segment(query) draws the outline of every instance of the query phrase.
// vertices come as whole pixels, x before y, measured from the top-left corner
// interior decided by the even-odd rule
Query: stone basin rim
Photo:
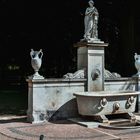
[[[98,97],[113,96],[123,96],[121,95],[125,96],[129,96],[136,95],[140,94],[140,92],[136,91],[99,91],[93,92],[95,91],[91,92],[76,92],[72,95],[77,96],[84,96],[88,97],[92,96],[93,98],[93,96]]]

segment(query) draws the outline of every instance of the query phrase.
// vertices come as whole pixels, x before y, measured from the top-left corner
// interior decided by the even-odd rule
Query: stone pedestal
[[[79,43],[75,44],[75,47],[78,47],[78,70],[83,69],[85,69],[86,73],[87,83],[87,91],[100,91],[104,90],[104,48],[108,46],[108,44],[106,43],[93,43],[81,42],[77,42]]]
[[[72,117],[77,117],[78,115],[76,100],[74,96],[73,95],[74,92],[81,91],[81,92],[85,90],[85,85],[86,79],[31,79],[27,79],[28,85],[28,103],[27,118],[29,122],[34,123],[40,123],[45,122],[51,120],[64,119]]]

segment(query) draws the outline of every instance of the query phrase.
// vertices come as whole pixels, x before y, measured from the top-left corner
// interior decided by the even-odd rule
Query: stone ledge
[[[110,44],[106,43],[93,43],[83,42],[79,42],[75,44],[74,43],[74,47],[106,47]]]
[[[36,79],[30,80],[32,79],[26,79],[27,82],[38,83],[59,83],[57,82],[62,83],[67,82],[65,83],[72,82],[85,82],[88,80],[84,79],[79,79],[81,78],[77,79],[70,79],[66,78],[68,79],[60,78],[48,78],[44,79]]]

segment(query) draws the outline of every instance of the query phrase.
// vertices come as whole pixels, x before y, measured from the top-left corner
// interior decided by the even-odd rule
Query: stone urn
[[[136,52],[134,56],[135,62],[135,66],[137,70],[137,74],[135,75],[140,75],[140,54],[139,56]]]
[[[41,66],[42,62],[42,59],[43,53],[41,48],[39,51],[34,51],[32,48],[30,53],[31,59],[31,65],[34,70],[35,73],[33,73],[35,74],[30,77],[32,79],[43,79],[45,78],[38,73],[38,72]]]

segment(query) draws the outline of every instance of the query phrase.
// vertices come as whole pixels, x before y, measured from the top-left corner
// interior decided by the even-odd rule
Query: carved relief
[[[115,72],[112,72],[112,73],[109,71],[105,69],[104,72],[104,76],[105,80],[106,78],[115,79],[122,77],[121,76],[121,75]]]
[[[85,69],[81,69],[83,70],[79,70],[74,73],[68,73],[63,76],[63,78],[68,79],[84,78],[86,78],[86,73]],[[116,79],[121,77],[121,75],[115,72],[111,73],[111,72],[105,69],[104,72],[104,78],[106,79],[107,78]],[[101,73],[99,66],[97,66],[94,70],[93,69],[91,74],[92,80],[96,80],[98,78],[100,78],[98,77],[102,74]]]
[[[100,77],[101,73],[100,69],[98,68],[94,68],[96,69],[93,69],[91,73],[91,77],[93,81],[98,79]]]
[[[83,69],[81,70],[79,70],[74,73],[68,73],[63,76],[63,78],[68,79],[74,79],[85,78],[85,70]]]

